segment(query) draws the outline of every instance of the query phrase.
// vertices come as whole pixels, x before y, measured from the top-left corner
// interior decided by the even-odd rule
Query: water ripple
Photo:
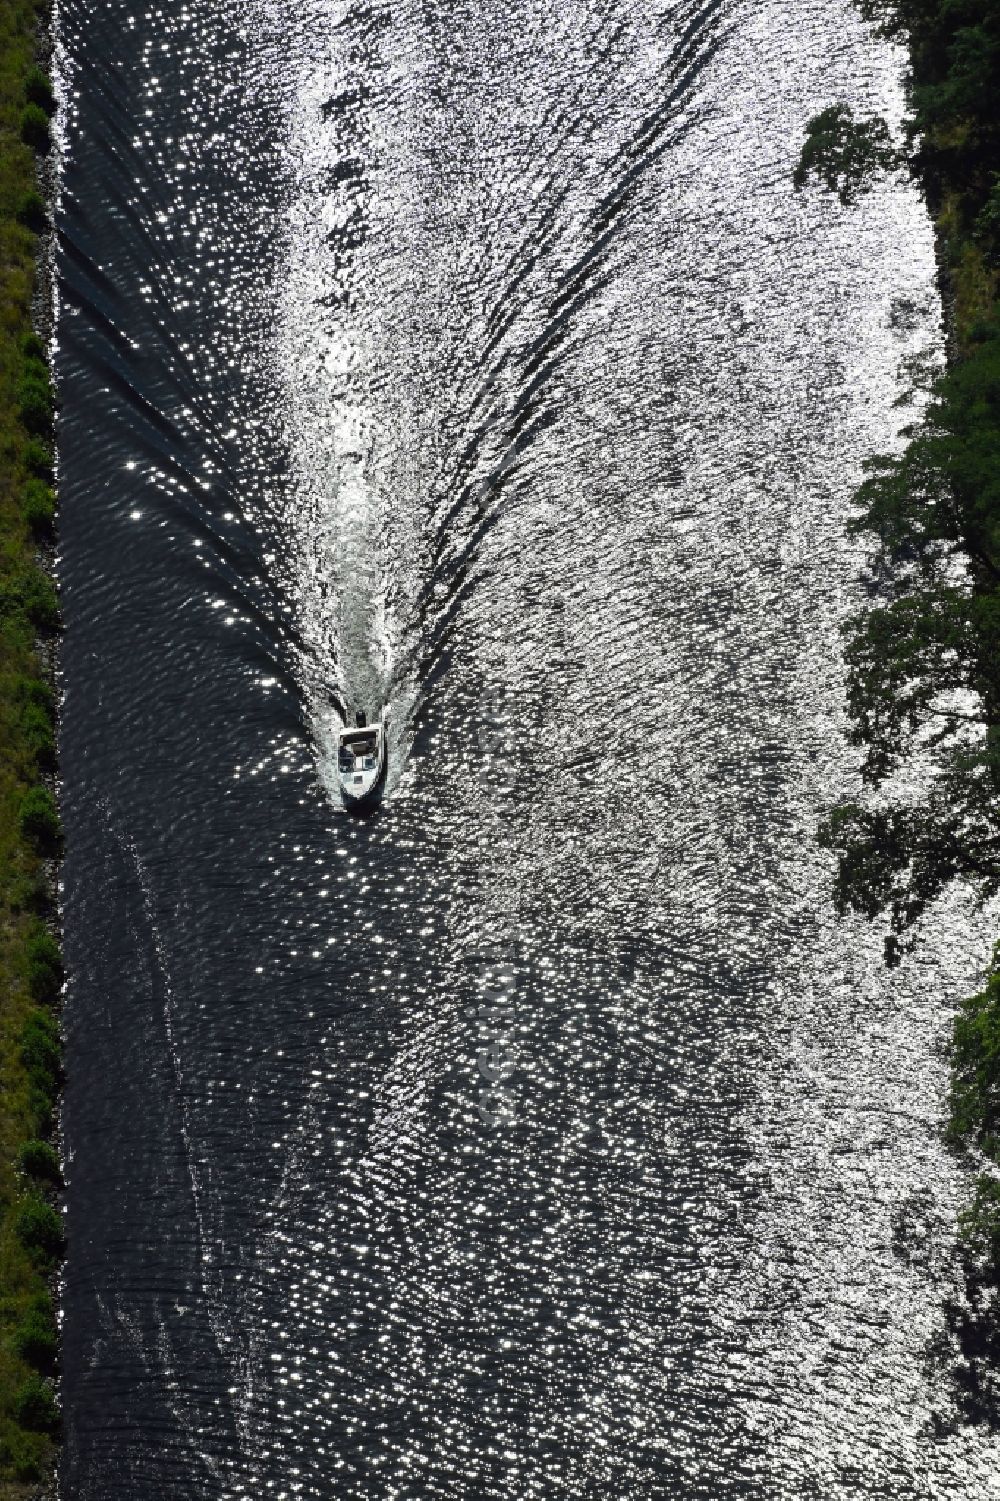
[[[59,50],[64,117],[59,242],[65,819],[70,1247],[66,1288],[64,1491],[75,1498],[536,1498],[988,1498],[1000,1495],[995,1437],[960,1422],[944,1302],[962,1295],[952,1232],[963,1170],[941,1147],[947,1015],[982,963],[991,926],[956,893],[927,920],[919,949],[889,978],[873,930],[833,918],[815,823],[854,774],[844,738],[839,627],[857,601],[862,552],[844,528],[863,457],[893,442],[907,363],[941,349],[930,225],[913,189],[889,184],[852,213],[790,191],[804,121],[833,97],[900,115],[902,56],[867,36],[848,0],[594,0],[590,2],[215,0],[60,0]],[[387,703],[393,718],[386,805],[367,821],[339,809],[330,753],[345,717]]]

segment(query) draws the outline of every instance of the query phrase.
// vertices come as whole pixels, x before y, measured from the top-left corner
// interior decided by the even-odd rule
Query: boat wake
[[[417,689],[405,670],[399,619],[398,516],[389,515],[390,488],[377,460],[381,438],[378,405],[371,390],[372,320],[352,289],[361,281],[355,262],[364,253],[369,191],[356,151],[358,130],[364,130],[363,84],[344,76],[335,60],[319,59],[300,83],[288,109],[289,150],[298,178],[290,219],[288,263],[277,346],[290,456],[287,526],[291,539],[289,591],[296,609],[303,699],[321,781],[334,806],[344,806],[336,764],[340,735],[362,714],[372,721],[389,711],[387,790],[396,788],[406,762],[406,737]]]

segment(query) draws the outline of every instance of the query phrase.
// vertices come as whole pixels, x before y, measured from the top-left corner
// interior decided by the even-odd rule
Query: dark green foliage
[[[59,1412],[51,1384],[36,1375],[25,1382],[15,1395],[13,1406],[14,1417],[21,1427],[29,1431],[50,1434],[56,1432],[59,1426]]]
[[[40,1181],[58,1185],[62,1183],[62,1178],[58,1155],[53,1147],[47,1142],[35,1139],[22,1143],[18,1155],[18,1166],[21,1172]]]
[[[839,878],[835,893],[840,915],[852,907],[870,919],[879,915],[891,902],[894,894],[896,873],[902,863],[905,869],[905,834],[896,828],[892,815],[881,811],[872,811],[850,802],[836,808],[820,831],[820,845],[840,852]]]
[[[41,631],[56,631],[60,624],[59,602],[55,587],[49,575],[36,566],[26,575],[21,592],[22,607],[28,620]]]
[[[15,1213],[13,1222],[15,1234],[33,1259],[40,1265],[48,1265],[62,1254],[64,1241],[61,1219],[54,1209],[42,1199],[32,1195],[22,1201]]]
[[[25,466],[28,473],[51,484],[54,476],[54,463],[51,451],[46,445],[36,439],[32,439],[25,445],[24,458]]]
[[[33,380],[45,385],[49,385],[49,370],[45,356],[44,347],[36,334],[30,333],[22,339],[23,375],[25,379]]]
[[[22,388],[37,386],[49,393],[49,400],[54,405],[51,392],[50,372],[39,339],[33,334],[26,337],[23,361],[21,381]]]
[[[955,876],[965,879],[984,899],[1000,892],[1000,306],[1000,9],[995,0],[856,0],[864,15],[888,35],[907,34],[913,71],[907,136],[910,164],[921,173],[938,218],[939,243],[950,278],[954,313],[951,365],[901,455],[874,460],[860,492],[856,528],[874,540],[872,602],[849,627],[847,651],[852,740],[863,752],[862,774],[873,796],[840,804],[820,835],[838,855],[837,900],[873,918],[888,912],[887,956],[891,961],[923,912]],[[961,1218],[969,1306],[954,1326],[964,1361],[959,1377],[972,1420],[994,1422],[983,1372],[1000,1361],[1000,1177],[981,1173],[972,1204]],[[984,989],[962,1005],[954,1027],[949,1140],[978,1147],[992,1166],[1000,1169],[1000,944]],[[835,151],[843,119],[832,110],[803,155],[801,178],[813,171],[840,189]],[[897,774],[916,763],[920,773],[907,785]]]
[[[58,596],[53,582],[49,575],[36,567],[23,594],[24,611],[31,623],[42,631],[57,631],[60,626],[60,612]]]
[[[55,1124],[55,1108],[57,1091],[47,1083],[41,1085],[29,1078],[28,1085],[28,1108],[32,1124],[30,1129],[40,1137],[52,1136]]]
[[[22,676],[17,683],[17,701],[23,705],[33,705],[44,710],[51,720],[54,713],[54,696],[51,686],[44,680],[36,676]]]
[[[44,111],[47,116],[54,114],[56,106],[51,82],[48,77],[39,67],[35,66],[29,72],[25,86],[25,96],[28,103],[36,106]]]
[[[49,117],[45,110],[34,103],[28,103],[21,114],[20,129],[21,139],[34,150],[40,154],[47,154],[51,147]]]
[[[33,787],[25,794],[21,801],[19,813],[20,828],[24,836],[43,852],[55,851],[61,839],[61,827],[55,801],[51,793],[45,787]]]
[[[994,953],[994,962],[983,991],[963,1003],[954,1030],[950,1136],[953,1141],[972,1141],[996,1161],[1000,1161],[1000,944]]]
[[[18,402],[21,421],[28,432],[37,436],[44,436],[51,433],[53,422],[53,405],[50,393],[44,388],[32,382],[22,382],[18,392]]]
[[[37,234],[42,233],[47,226],[47,211],[45,201],[36,189],[31,188],[22,195],[16,211],[16,218],[24,226]]]
[[[919,163],[932,186],[947,185],[961,192],[967,228],[976,222],[991,195],[992,177],[1000,162],[1000,114],[996,102],[1000,94],[1000,10],[994,0],[857,0],[862,13],[889,35],[905,34],[909,42],[913,71],[908,137],[917,145]]]
[[[949,1141],[954,1145],[970,1144],[982,1151],[994,1171],[1000,1167],[1000,943],[996,946],[983,991],[963,1003],[956,1019],[952,1050],[952,1089],[950,1095]],[[982,1388],[976,1364],[995,1367],[1000,1363],[1000,1255],[1000,1178],[984,1171],[977,1179],[972,1202],[959,1218],[971,1304],[960,1345],[970,1361],[970,1388]]]
[[[58,1029],[54,1018],[46,1011],[37,1010],[29,1013],[21,1032],[21,1056],[31,1081],[44,1091],[53,1095],[57,1092],[61,1078],[61,1059]]]
[[[26,358],[18,386],[17,396],[21,419],[28,433],[36,438],[47,438],[51,435],[55,403],[48,368],[44,361],[36,357]]]
[[[962,1237],[970,1251],[987,1262],[990,1267],[1000,1270],[1000,1181],[984,1173],[978,1178],[973,1203],[961,1216],[960,1223]]]
[[[40,479],[32,478],[27,481],[23,491],[22,510],[25,520],[35,533],[41,536],[50,535],[54,526],[55,508],[55,496],[50,486]]]
[[[993,263],[1000,262],[1000,175],[992,174],[992,185],[984,206],[976,218],[974,229],[977,238]]]
[[[42,1477],[48,1440],[38,1434],[15,1430],[0,1444],[0,1464],[7,1467],[15,1480],[25,1484],[37,1481]]]
[[[31,964],[46,967],[57,975],[61,975],[62,971],[61,953],[58,944],[48,929],[38,925],[29,935],[25,943],[25,952]]]
[[[1000,28],[994,6],[982,4],[942,6],[937,28],[946,66],[939,69],[913,91],[918,128],[941,132],[960,120],[967,123],[971,138],[964,149],[980,147],[996,135],[995,113],[997,84],[1000,80]],[[963,19],[972,22],[978,20],[978,24],[962,24]]]
[[[872,187],[879,177],[903,164],[904,158],[894,145],[888,125],[882,117],[856,119],[850,106],[839,104],[827,108],[808,122],[805,141],[793,178],[796,190],[801,190],[812,176],[821,181],[847,205]]]
[[[18,1357],[41,1373],[48,1375],[54,1374],[58,1358],[58,1344],[55,1329],[37,1320],[24,1320],[16,1327],[12,1340],[12,1346]]]
[[[3,177],[0,212],[3,253],[0,257],[0,401],[7,418],[0,448],[0,492],[4,496],[0,569],[0,642],[4,684],[0,699],[0,738],[4,746],[4,858],[0,865],[0,920],[5,938],[0,948],[0,1132],[5,1146],[0,1154],[0,1495],[6,1498],[55,1493],[53,1440],[58,1422],[52,1391],[38,1380],[56,1370],[56,1330],[46,1286],[62,1243],[62,1221],[46,1200],[60,1185],[57,1156],[44,1138],[52,1131],[61,1075],[54,1020],[31,999],[31,993],[47,1004],[59,993],[58,955],[36,919],[55,916],[48,857],[59,852],[59,823],[53,798],[41,787],[29,792],[37,776],[54,768],[52,696],[38,678],[50,654],[38,652],[38,631],[56,625],[56,595],[37,567],[37,540],[52,532],[53,435],[56,406],[43,342],[32,332],[31,312],[47,303],[46,266],[36,264],[37,236],[47,231],[48,219],[35,153],[49,150],[52,92],[45,75],[34,69],[38,45],[47,31],[49,0],[17,0],[0,8],[0,167]]]
[[[39,769],[50,772],[55,767],[55,739],[49,711],[32,702],[23,706],[20,717],[20,727],[25,746],[34,757]]]
[[[31,624],[40,630],[52,631],[58,628],[60,620],[58,598],[51,580],[36,564],[32,563],[19,569],[0,583],[0,617],[17,612],[22,613]]]
[[[16,876],[11,885],[11,909],[16,913],[30,913],[41,915],[49,913],[53,906],[51,894],[43,874],[33,873]]]
[[[863,777],[874,789],[889,784],[899,768],[919,753],[931,772],[922,799],[888,797],[876,810],[850,802],[837,809],[822,832],[825,843],[839,853],[838,900],[871,916],[888,910],[894,936],[905,933],[953,876],[971,879],[985,899],[1000,890],[1000,717],[1000,326],[988,325],[966,356],[938,383],[929,409],[901,455],[874,460],[858,496],[861,512],[853,528],[874,536],[879,572],[890,581],[880,599],[851,623],[847,649],[852,741],[864,750]]]
[[[58,598],[51,580],[36,564],[32,563],[20,567],[0,583],[0,617],[21,612],[31,624],[41,630],[56,630],[59,625],[59,611]]]
[[[23,368],[22,375],[24,380],[36,382],[48,388],[49,382],[49,369],[45,359],[44,350],[36,334],[30,334],[24,339],[22,347],[23,359]]]
[[[26,1363],[45,1376],[54,1375],[58,1361],[58,1336],[51,1299],[46,1293],[40,1293],[30,1300],[13,1332],[11,1343],[16,1354]]]
[[[25,949],[28,968],[29,987],[34,1000],[41,1002],[53,1002],[58,996],[63,974],[61,953],[58,944],[46,928],[39,924],[32,932],[26,942]]]

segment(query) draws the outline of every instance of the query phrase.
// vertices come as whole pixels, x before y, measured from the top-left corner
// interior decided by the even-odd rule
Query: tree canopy
[[[1000,325],[985,329],[970,353],[940,380],[924,417],[900,455],[874,459],[857,497],[859,513],[851,526],[873,537],[873,602],[849,625],[846,655],[852,740],[863,752],[862,773],[868,797],[837,806],[821,834],[840,857],[837,890],[839,906],[890,916],[890,952],[950,879],[961,874],[986,898],[1000,891],[1000,501]]]
[[[844,104],[836,104],[825,109],[809,121],[799,162],[794,173],[794,185],[800,191],[811,177],[817,178],[838,195],[845,206],[851,204],[882,175],[900,165],[904,159],[894,145],[889,127],[883,118],[877,116],[857,120],[851,108]]]

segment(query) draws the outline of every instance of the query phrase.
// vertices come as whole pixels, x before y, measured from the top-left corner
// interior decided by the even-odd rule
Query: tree
[[[839,907],[890,916],[889,957],[895,957],[901,939],[950,880],[959,875],[970,881],[984,900],[1000,889],[1000,328],[988,328],[966,358],[940,380],[922,423],[909,430],[909,443],[901,455],[874,459],[857,497],[860,512],[851,528],[873,538],[873,602],[850,623],[847,633],[848,700],[852,742],[864,751],[861,768],[866,797],[839,803],[821,831],[821,840],[839,856],[836,892]]]
[[[836,104],[824,110],[809,121],[801,154],[793,176],[796,191],[801,191],[811,177],[817,178],[838,195],[845,206],[854,202],[860,194],[869,190],[881,174],[897,169],[906,160],[894,145],[888,124],[880,115],[858,120],[848,105]]]

